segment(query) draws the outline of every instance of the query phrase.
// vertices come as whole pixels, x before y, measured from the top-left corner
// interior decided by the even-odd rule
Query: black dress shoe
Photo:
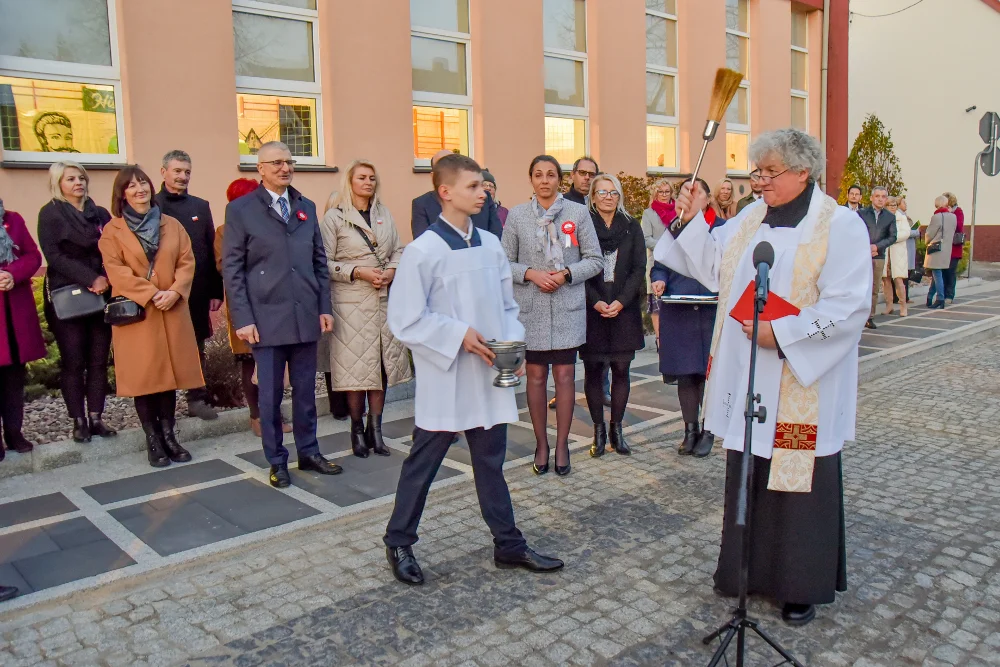
[[[323,475],[335,475],[343,472],[342,467],[337,464],[329,462],[320,453],[298,459],[298,469],[304,471],[313,471]]]
[[[91,434],[89,430],[89,426],[87,420],[83,418],[74,418],[74,426],[72,434],[72,439],[78,443],[91,442]]]
[[[561,569],[564,565],[563,561],[556,558],[549,557],[538,554],[528,547],[524,552],[512,556],[504,555],[494,552],[494,562],[496,567],[502,569],[513,569],[520,568],[535,572],[549,572]]]
[[[117,435],[117,431],[108,427],[103,421],[101,413],[89,413],[89,431],[92,436],[107,437],[113,437]]]
[[[7,448],[21,454],[30,453],[35,446],[23,436],[21,432],[13,432],[9,429],[6,429],[4,435]]]
[[[160,419],[160,427],[166,452],[170,460],[177,463],[188,462],[192,460],[191,454],[177,442],[175,432],[175,418]]]
[[[382,432],[382,415],[376,415],[368,414],[365,436],[366,444],[369,449],[373,450],[376,455],[383,456],[390,456],[391,454],[389,449],[384,442]]]
[[[350,436],[352,451],[354,455],[360,458],[368,458],[369,451],[365,435],[365,426],[363,421],[352,419],[351,432]]]
[[[789,626],[804,626],[813,620],[816,615],[816,610],[815,605],[798,604],[784,603],[782,610],[782,618]]]
[[[624,437],[622,430],[623,428],[622,423],[611,422],[610,427],[609,439],[613,450],[620,455],[631,455],[631,450],[627,442]]]
[[[685,434],[682,442],[678,450],[678,454],[683,455],[687,455],[692,454],[701,433],[700,424],[696,422],[694,423],[685,423]]]
[[[147,459],[151,467],[165,467],[170,465],[171,461],[167,454],[162,434],[158,426],[150,422],[144,422],[141,425],[145,435],[147,452]]]
[[[607,431],[605,423],[602,422],[598,424],[594,424],[594,438],[590,452],[590,456],[595,458],[603,456],[605,454],[607,442]]]
[[[291,484],[291,479],[288,471],[287,464],[278,464],[276,465],[271,465],[270,468],[269,480],[271,485],[276,488],[288,488]]]
[[[17,596],[19,592],[16,587],[8,586],[0,586],[0,602],[7,601]]]
[[[405,547],[386,547],[386,557],[396,579],[404,584],[413,585],[422,585],[424,582],[424,577],[421,569],[413,553],[412,547],[407,546]]]
[[[877,327],[872,318],[869,318],[865,324],[865,328],[873,330],[877,329]]]
[[[703,458],[708,456],[711,452],[714,445],[714,434],[707,431],[702,431],[697,443],[693,451],[693,455],[697,458]]]

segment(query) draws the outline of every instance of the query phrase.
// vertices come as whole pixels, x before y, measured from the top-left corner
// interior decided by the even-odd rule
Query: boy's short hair
[[[432,170],[432,182],[435,193],[442,184],[454,184],[457,175],[461,171],[466,171],[476,173],[481,173],[482,169],[475,160],[467,156],[456,154],[453,154],[442,157],[435,161]]]

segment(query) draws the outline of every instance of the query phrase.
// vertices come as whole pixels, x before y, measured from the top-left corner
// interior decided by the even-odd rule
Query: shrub
[[[205,341],[205,375],[206,387],[214,405],[221,408],[231,408],[244,406],[245,402],[240,367],[237,363],[229,344],[228,331],[224,317],[220,326],[216,326],[212,337]]]

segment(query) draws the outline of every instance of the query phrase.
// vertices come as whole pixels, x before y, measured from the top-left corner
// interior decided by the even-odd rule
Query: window
[[[750,136],[750,112],[749,99],[750,93],[749,70],[749,33],[748,0],[726,0],[726,62],[728,68],[744,73],[744,80],[726,114],[727,171],[745,173],[749,171],[748,151]]]
[[[801,12],[793,11],[791,15],[792,28],[791,33],[791,126],[808,132],[808,14]]]
[[[415,166],[429,166],[431,156],[442,150],[448,150],[470,156],[470,125],[472,102],[470,74],[471,70],[470,21],[468,0],[410,0],[411,34],[411,59],[413,102],[413,152]]]
[[[317,0],[233,0],[233,22],[237,95],[239,153],[241,162],[256,164],[256,154],[262,144],[271,141],[281,141],[288,145],[293,156],[302,164],[324,165],[323,156],[321,98]]]
[[[545,115],[545,152],[557,158],[564,165],[570,165],[579,157],[587,153],[587,119],[588,115],[586,5],[585,0],[543,0]]]
[[[647,113],[647,170],[652,171],[669,171],[678,169],[677,143],[678,119],[677,113],[678,35],[676,0],[646,0],[646,91]]]
[[[90,163],[121,163],[126,161],[124,146],[124,121],[120,112],[121,90],[114,0],[0,0],[0,104],[0,142],[5,160],[49,163],[58,159],[52,153],[73,153],[73,160]]]

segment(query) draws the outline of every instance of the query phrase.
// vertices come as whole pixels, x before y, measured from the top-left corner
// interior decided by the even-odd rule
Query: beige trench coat
[[[381,367],[384,366],[389,387],[413,378],[407,349],[392,335],[387,323],[388,288],[375,289],[370,283],[360,279],[351,281],[352,270],[361,267],[379,268],[380,263],[362,237],[362,232],[371,242],[386,268],[396,269],[403,250],[393,219],[386,206],[376,201],[372,208],[370,229],[356,209],[346,211],[339,207],[329,209],[320,224],[325,246],[331,283],[331,297],[334,319],[334,332],[325,335],[319,347],[319,370],[332,373],[332,386],[336,391],[382,390]]]

